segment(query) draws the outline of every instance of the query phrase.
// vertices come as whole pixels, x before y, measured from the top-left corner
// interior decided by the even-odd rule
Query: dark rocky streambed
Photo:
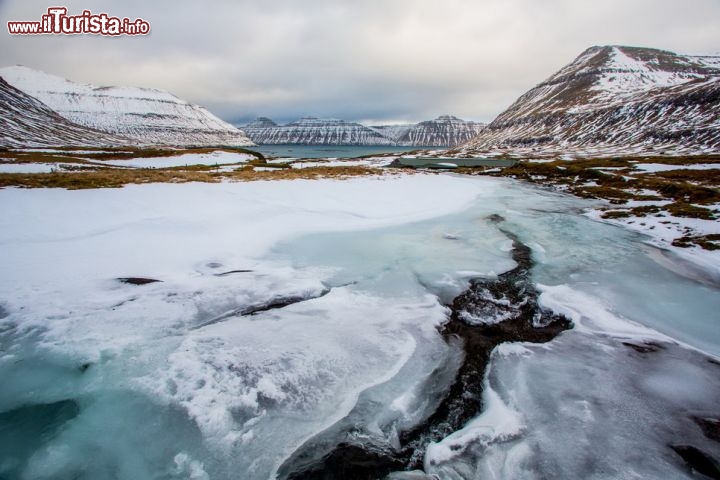
[[[357,431],[356,426],[344,427],[344,433],[332,428],[306,443],[279,469],[279,477],[290,480],[311,479],[338,479],[367,480],[381,478],[394,471],[422,469],[425,449],[429,443],[438,441],[461,428],[482,410],[482,396],[483,380],[491,353],[496,346],[505,342],[548,342],[572,325],[567,319],[542,309],[537,303],[538,293],[532,281],[533,261],[531,251],[513,232],[500,228],[512,243],[511,255],[517,266],[493,279],[473,279],[468,289],[452,301],[450,318],[440,331],[447,342],[461,342],[464,354],[464,359],[452,382],[446,389],[434,412],[420,424],[408,431],[400,432],[399,447],[378,441],[370,435]],[[501,225],[505,220],[496,214],[488,219]]]

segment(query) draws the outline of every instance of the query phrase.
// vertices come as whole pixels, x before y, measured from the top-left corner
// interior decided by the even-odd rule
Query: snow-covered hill
[[[391,124],[389,125],[375,125],[368,127],[377,132],[381,135],[390,139],[395,142],[396,142],[409,130],[418,124]]]
[[[443,115],[433,120],[421,122],[402,133],[397,140],[400,145],[421,146],[447,146],[452,147],[465,142],[473,138],[484,128],[485,124],[462,120],[456,117],[448,115]]]
[[[85,146],[125,145],[132,142],[128,139],[91,129],[74,123],[62,117],[43,103],[8,84],[4,79],[0,77],[0,147],[10,147]]]
[[[262,144],[300,144],[323,145],[395,145],[392,140],[369,128],[358,123],[349,122],[333,119],[320,119],[312,117],[305,117],[285,125],[278,125],[266,118],[262,117],[242,128],[255,143]]]
[[[720,58],[684,56],[661,50],[631,47],[606,46],[589,48],[570,64],[522,96],[476,137],[455,151],[462,154],[476,154],[496,152],[508,152],[519,154],[611,155],[640,153],[677,154],[720,152]]]
[[[259,144],[371,145],[426,146],[438,146],[451,147],[473,138],[484,125],[478,123],[465,121],[452,116],[441,116],[436,119],[416,124],[368,126],[341,120],[307,117],[285,125],[279,125],[267,117],[261,117],[241,127],[253,141]]]
[[[215,116],[204,108],[184,101],[167,92],[153,89],[129,87],[102,87],[72,82],[63,78],[21,66],[0,68],[0,74],[9,84],[44,103],[63,117],[77,124],[113,134],[131,137],[141,144],[183,146],[243,146],[252,145],[252,141],[240,130]]]

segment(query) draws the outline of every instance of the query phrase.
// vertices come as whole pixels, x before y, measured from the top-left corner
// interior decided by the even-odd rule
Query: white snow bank
[[[369,160],[349,160],[345,161],[341,160],[332,160],[328,161],[321,161],[299,162],[294,162],[291,164],[292,168],[301,169],[305,168],[322,167],[341,167],[370,166],[374,163]]]
[[[138,275],[157,276],[188,275],[198,263],[222,258],[226,264],[241,264],[249,257],[260,255],[278,241],[313,232],[372,228],[421,220],[450,213],[468,206],[483,190],[483,183],[458,177],[426,175],[313,181],[307,180],[210,184],[206,183],[130,185],[123,188],[70,191],[58,189],[0,189],[0,243],[3,249],[0,270],[7,273],[0,278],[0,292],[7,293],[6,288],[41,283],[53,287],[77,280],[99,279]],[[436,196],[427,192],[443,192]]]
[[[252,154],[238,153],[223,151],[214,151],[216,152],[202,154],[192,153],[169,157],[138,158],[127,160],[114,160],[104,161],[101,163],[117,166],[136,168],[166,168],[182,166],[199,165],[222,165],[240,163],[246,162],[255,158]]]
[[[720,169],[720,164],[717,163],[713,164],[698,164],[676,165],[665,164],[643,163],[633,165],[636,169],[644,172],[651,173],[662,172],[676,170],[697,170]]]
[[[49,173],[58,169],[58,165],[54,164],[36,163],[0,163],[0,173]]]

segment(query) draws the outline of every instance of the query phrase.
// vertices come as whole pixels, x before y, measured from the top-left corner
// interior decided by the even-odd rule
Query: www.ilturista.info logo
[[[67,7],[50,7],[42,17],[41,21],[7,21],[8,31],[11,35],[19,35],[63,34],[67,35],[82,34],[89,34],[115,36],[124,35],[147,35],[150,31],[150,24],[139,18],[133,21],[128,18],[121,18],[110,16],[106,13],[94,14],[89,10],[84,10],[81,15],[67,16]]]

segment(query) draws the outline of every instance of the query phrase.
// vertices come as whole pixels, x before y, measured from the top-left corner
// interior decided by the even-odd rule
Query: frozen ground
[[[237,153],[222,151],[214,151],[216,152],[202,154],[192,153],[169,157],[138,158],[134,158],[130,160],[110,160],[101,162],[104,164],[135,168],[164,168],[197,165],[221,165],[243,163],[256,158],[252,155],[244,153]]]
[[[592,209],[587,212],[588,217],[635,231],[647,236],[648,243],[673,252],[673,254],[685,259],[690,263],[685,267],[690,268],[697,267],[708,280],[720,284],[720,250],[705,250],[698,246],[682,248],[673,246],[672,241],[685,235],[720,235],[720,222],[716,220],[710,220],[670,216],[652,216],[611,219],[602,218],[603,211]],[[642,203],[649,205],[663,205],[662,201],[650,201]],[[717,210],[718,206],[714,204],[713,208]]]
[[[0,165],[0,173],[48,173],[56,170],[60,167],[58,164],[28,163],[2,162]]]
[[[497,351],[486,380],[485,414],[449,438],[429,447],[424,468],[445,478],[478,478],[481,474],[507,478],[600,478],[606,473],[634,471],[639,477],[691,478],[681,458],[666,446],[668,442],[686,441],[717,457],[717,449],[692,428],[687,414],[717,417],[719,374],[707,354],[720,355],[717,288],[675,273],[665,265],[681,265],[678,260],[644,244],[641,236],[579,215],[589,203],[504,179],[419,174],[368,179],[131,186],[100,190],[0,189],[0,379],[0,477],[37,479],[106,478],[131,479],[229,478],[266,479],[303,443],[344,418],[361,399],[360,434],[392,443],[399,430],[418,424],[429,414],[425,382],[432,372],[457,362],[459,345],[447,344],[437,331],[448,315],[443,303],[462,291],[471,277],[490,278],[513,267],[507,238],[487,216],[504,215],[507,226],[532,248],[544,305],[572,317],[577,327],[546,346],[507,345]],[[662,345],[657,355],[640,353],[622,343]],[[161,280],[143,285],[127,284],[117,279],[136,277]],[[595,445],[614,445],[609,459],[591,448]],[[642,459],[618,454],[634,448]],[[642,425],[625,420],[635,411]]]

